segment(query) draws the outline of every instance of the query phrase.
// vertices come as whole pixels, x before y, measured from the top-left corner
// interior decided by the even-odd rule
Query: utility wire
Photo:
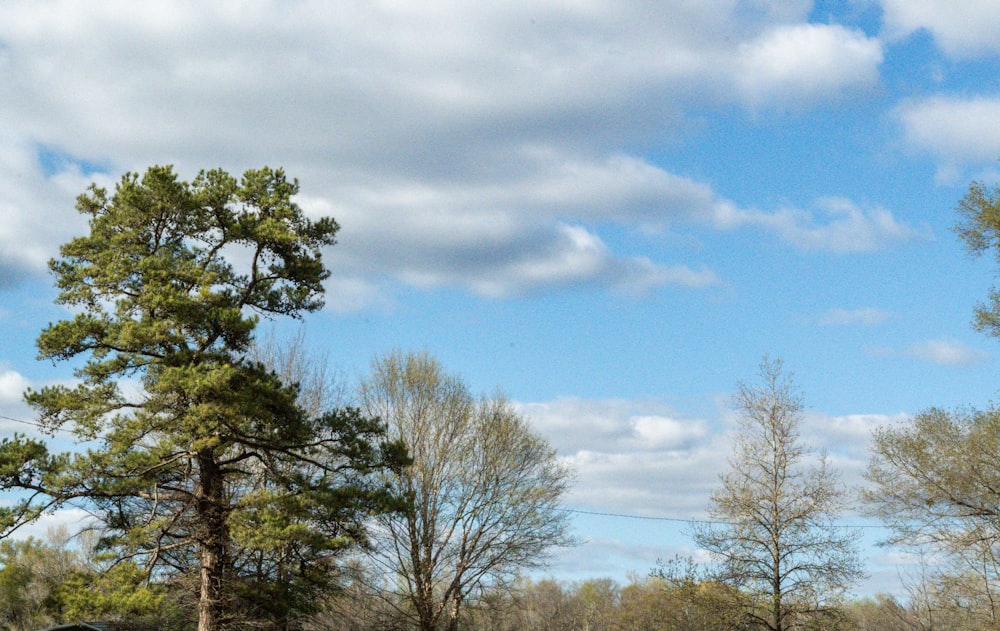
[[[732,525],[728,522],[715,521],[709,520],[689,519],[668,517],[650,516],[632,514],[605,512],[575,509],[569,508],[561,508],[561,511],[579,514],[608,517],[655,521],[662,521],[695,524],[719,524]]]
[[[708,525],[720,525],[727,526],[738,525],[737,523],[716,520],[654,516],[586,510],[570,508],[558,508],[563,512],[593,516],[625,519]],[[31,426],[45,430],[51,430],[37,422],[20,419],[0,414],[0,419]],[[855,525],[842,525],[837,527],[851,529],[882,528],[882,526],[869,524],[857,524]],[[59,427],[54,430],[77,435],[80,431]]]
[[[569,508],[559,508],[564,512],[596,516],[609,517],[639,520],[660,521],[691,524],[714,525],[723,525],[730,526],[739,525],[739,522],[731,522],[716,520],[654,516],[648,516],[633,514],[606,512],[585,510]],[[864,529],[868,528],[873,529],[877,528],[880,529],[884,526],[873,524],[843,524],[835,527],[849,529]]]
[[[78,436],[83,434],[80,430],[67,428],[59,426],[55,428],[47,427],[42,424],[35,421],[30,421],[16,418],[0,414],[0,420],[4,420],[34,427],[42,430],[45,432],[53,432],[51,431],[67,433]]]

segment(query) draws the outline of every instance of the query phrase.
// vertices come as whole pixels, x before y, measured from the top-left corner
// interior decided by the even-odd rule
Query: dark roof
[[[98,623],[92,623],[78,622],[54,626],[43,629],[40,631],[104,631],[108,628],[106,624]]]

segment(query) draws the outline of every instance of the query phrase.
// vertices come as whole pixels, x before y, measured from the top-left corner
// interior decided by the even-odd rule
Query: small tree
[[[469,595],[487,584],[503,583],[523,569],[539,565],[549,547],[567,544],[567,517],[558,504],[566,490],[571,476],[546,441],[531,431],[526,421],[503,398],[474,399],[459,378],[445,373],[439,363],[427,355],[396,353],[376,359],[358,394],[363,411],[386,420],[389,436],[405,444],[413,464],[385,476],[386,483],[407,502],[405,512],[378,517],[382,553],[374,559],[392,574],[412,615],[423,631],[456,630],[462,606]]]
[[[721,476],[722,487],[712,495],[709,515],[719,523],[696,528],[696,543],[712,554],[718,565],[717,579],[740,590],[746,598],[741,605],[744,617],[757,627],[775,631],[803,628],[818,617],[837,614],[836,600],[863,575],[856,550],[857,534],[839,528],[833,521],[844,506],[845,491],[822,455],[815,467],[807,463],[808,452],[799,442],[802,403],[789,378],[783,375],[781,362],[764,359],[760,367],[761,386],[740,385],[733,401],[739,416],[739,426],[729,472]]]
[[[72,308],[75,316],[47,326],[38,339],[39,357],[55,361],[79,358],[76,386],[54,385],[25,395],[49,431],[67,426],[98,445],[87,452],[51,455],[42,442],[18,437],[0,444],[0,486],[27,492],[17,505],[0,511],[6,530],[69,502],[84,502],[105,521],[105,549],[143,563],[149,572],[196,576],[198,631],[214,631],[228,623],[241,626],[240,613],[227,599],[239,585],[236,548],[268,559],[273,552],[295,549],[303,559],[336,552],[364,540],[367,515],[388,506],[388,496],[369,474],[392,462],[399,452],[381,445],[382,425],[354,410],[342,409],[309,415],[297,402],[298,389],[247,356],[259,316],[299,316],[322,306],[322,282],[330,275],[321,262],[321,248],[332,245],[338,226],[330,217],[310,222],[292,199],[299,187],[278,169],[248,170],[239,181],[220,170],[202,172],[192,184],[180,181],[169,167],[152,167],[143,175],[125,174],[112,195],[95,186],[77,200],[77,209],[89,217],[90,233],[61,246],[61,258],[49,263],[60,291],[57,302]],[[119,387],[125,379],[136,380],[131,388]]]

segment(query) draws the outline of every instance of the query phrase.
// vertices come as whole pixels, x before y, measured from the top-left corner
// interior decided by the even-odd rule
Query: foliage
[[[4,628],[16,631],[26,631],[45,626],[52,622],[61,609],[58,592],[63,578],[71,570],[75,560],[72,555],[56,549],[37,539],[30,538],[22,541],[0,540],[0,613],[0,623]]]
[[[979,541],[1000,542],[1000,467],[995,458],[1000,445],[1000,415],[995,409],[950,412],[933,408],[916,415],[911,423],[895,427],[882,427],[875,431],[872,447],[872,458],[866,476],[875,485],[866,495],[874,511],[893,532],[893,543],[930,544],[957,551]]]
[[[95,186],[78,198],[77,209],[89,216],[90,234],[67,242],[50,265],[60,291],[57,301],[76,313],[72,318],[48,325],[38,338],[39,357],[56,361],[79,358],[76,386],[53,385],[25,395],[48,430],[68,428],[98,445],[85,452],[50,455],[41,442],[20,437],[0,444],[0,485],[29,493],[21,503],[0,515],[8,529],[72,501],[86,501],[103,519],[107,534],[101,545],[122,559],[134,559],[156,577],[196,574],[200,631],[247,624],[240,602],[227,599],[249,580],[256,590],[284,583],[290,577],[273,571],[272,554],[279,549],[302,563],[301,579],[318,558],[323,572],[331,556],[365,540],[363,524],[369,513],[390,507],[390,497],[370,474],[399,460],[400,450],[382,443],[383,426],[355,410],[341,409],[310,415],[297,404],[298,390],[248,355],[259,316],[299,316],[322,306],[322,281],[330,275],[321,262],[321,248],[333,244],[338,225],[330,218],[310,221],[292,200],[299,187],[278,169],[248,170],[239,181],[220,170],[203,172],[191,183],[180,182],[170,167],[152,167],[142,176],[126,173],[112,194]],[[284,603],[283,617],[300,604],[287,593],[268,593],[274,604]]]
[[[408,467],[384,475],[385,482],[407,503],[404,512],[379,516],[380,553],[373,557],[398,583],[407,607],[400,610],[414,617],[424,631],[456,627],[464,602],[485,585],[508,582],[520,570],[538,565],[549,547],[568,543],[566,514],[558,508],[571,476],[544,439],[533,433],[524,418],[502,397],[474,399],[459,378],[445,373],[439,363],[427,355],[394,353],[374,360],[370,376],[360,385],[359,400],[366,413],[386,420],[389,436],[402,442],[413,460]]]
[[[17,541],[7,540],[0,542],[0,628],[15,631],[29,631],[69,620],[143,621],[162,629],[184,628],[184,615],[169,598],[165,586],[147,584],[145,571],[129,561],[103,568],[95,566],[87,548],[70,546],[65,539],[56,537],[49,542],[32,538]]]
[[[979,256],[992,250],[995,258],[1000,262],[1000,188],[987,188],[983,184],[973,181],[964,197],[959,201],[958,208],[959,220],[956,224],[955,231],[964,242],[971,255]],[[989,292],[987,302],[979,304],[976,309],[974,324],[978,330],[984,331],[993,336],[1000,336],[1000,291],[993,287]]]
[[[673,629],[741,629],[744,621],[741,610],[743,595],[731,586],[716,581],[707,567],[696,564],[691,558],[676,557],[668,560],[659,560],[645,583],[635,581],[623,590],[623,605],[628,598],[630,590],[638,592],[646,606],[642,608],[646,618],[659,614],[661,626]],[[627,611],[634,609],[628,606]]]
[[[155,615],[162,619],[173,606],[169,601],[164,586],[146,584],[146,571],[133,562],[125,562],[112,566],[103,573],[94,572],[84,568],[74,569],[63,578],[57,589],[57,597],[61,604],[61,613],[64,620],[134,620]]]
[[[994,620],[1000,617],[996,604],[1000,582],[1000,563],[996,556],[1000,538],[1000,467],[996,460],[1000,442],[1000,413],[994,409],[950,412],[933,408],[917,414],[907,425],[880,428],[874,435],[871,460],[866,475],[873,486],[865,495],[872,510],[890,530],[890,542],[919,552],[925,551],[937,558],[932,576],[921,576],[916,593],[928,608],[940,609],[943,603],[960,603],[961,610]]]
[[[872,598],[865,598],[848,604],[845,608],[845,617],[849,622],[846,628],[858,631],[912,631],[915,627],[912,612],[898,602],[895,598],[885,595],[877,595]]]
[[[856,550],[857,534],[840,529],[833,521],[845,502],[845,492],[821,455],[818,465],[807,466],[808,452],[799,442],[802,402],[789,378],[783,375],[781,362],[764,359],[760,367],[761,386],[740,385],[734,400],[740,423],[729,471],[721,477],[722,487],[712,495],[709,515],[719,523],[702,525],[694,532],[697,543],[712,554],[718,565],[717,580],[739,590],[742,596],[741,612],[754,626],[776,631],[807,627],[818,619],[829,625],[828,615],[837,614],[836,601],[862,574]]]

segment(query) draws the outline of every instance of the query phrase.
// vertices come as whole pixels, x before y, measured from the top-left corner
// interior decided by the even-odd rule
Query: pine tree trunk
[[[196,493],[198,518],[201,526],[200,557],[200,590],[198,608],[199,619],[197,631],[217,631],[222,607],[221,591],[224,567],[224,554],[228,536],[227,527],[223,505],[223,491],[222,476],[212,450],[208,449],[200,452],[198,456],[200,479]]]
[[[221,575],[221,561],[220,556],[213,546],[202,544],[201,548],[200,591],[198,610],[199,616],[198,631],[214,631],[218,630],[219,590]]]

